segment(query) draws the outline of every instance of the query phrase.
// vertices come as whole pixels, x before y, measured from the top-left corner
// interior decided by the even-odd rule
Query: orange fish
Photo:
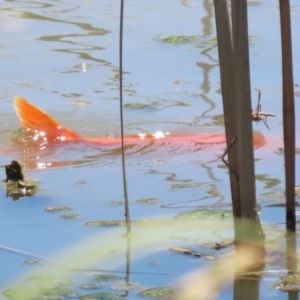
[[[21,122],[23,129],[34,137],[44,137],[48,143],[75,142],[81,142],[102,145],[115,145],[120,144],[121,140],[120,138],[103,137],[95,138],[85,138],[80,136],[79,134],[72,130],[63,126],[45,112],[23,98],[17,95],[14,100],[14,105],[18,116]],[[185,140],[190,140],[202,144],[225,144],[225,138],[223,134],[199,134],[171,135],[160,132],[159,133],[149,134],[142,134],[126,136],[124,139],[125,144],[135,144],[145,140],[155,140],[164,139],[171,140],[178,143]]]
[[[95,138],[84,138],[74,131],[63,126],[45,112],[23,98],[17,95],[14,100],[14,105],[18,116],[21,122],[23,128],[33,140],[38,140],[42,139],[47,145],[52,145],[71,142],[76,143],[81,142],[95,145],[113,145],[118,146],[122,143],[120,138],[103,137]],[[216,133],[183,134],[171,134],[159,132],[158,133],[148,134],[141,134],[126,136],[124,138],[125,145],[133,145],[145,142],[152,142],[157,140],[165,142],[164,145],[176,145],[181,146],[185,143],[191,143],[194,152],[210,146],[221,144],[224,148],[226,140],[224,134]],[[255,148],[259,148],[265,145],[266,141],[263,135],[255,133],[254,138],[254,144]]]
[[[86,146],[91,146],[99,151],[99,155],[120,154],[121,138],[108,137],[84,138],[74,131],[68,128],[63,126],[42,110],[20,96],[16,96],[14,100],[14,105],[22,126],[24,135],[16,137],[15,141],[21,145],[23,156],[23,164],[27,169],[36,168],[44,168],[50,166],[64,166],[73,164],[72,160],[45,162],[45,158],[49,161],[49,157],[56,153],[54,148],[59,145],[63,145],[80,143]],[[226,145],[226,138],[224,134],[220,133],[175,134],[158,132],[154,133],[143,133],[134,135],[124,136],[124,142],[128,154],[156,152],[167,154],[186,153],[201,151],[207,148],[216,146],[224,152]],[[254,132],[253,141],[255,149],[261,148],[257,155],[265,154],[276,153],[281,149],[283,143],[282,138],[274,136],[266,139],[260,132]],[[217,153],[218,156],[222,153]]]

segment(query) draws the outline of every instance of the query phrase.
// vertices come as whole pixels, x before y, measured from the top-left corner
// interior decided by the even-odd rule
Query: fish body
[[[48,144],[54,144],[71,142],[75,143],[79,142],[84,143],[100,145],[120,145],[122,139],[118,138],[105,137],[93,138],[84,138],[74,131],[68,128],[63,126],[42,110],[25,99],[17,95],[14,100],[14,105],[18,117],[24,130],[34,138],[32,139],[44,138]],[[225,144],[226,140],[224,134],[205,133],[197,134],[176,134],[172,135],[159,132],[158,133],[148,134],[141,134],[126,136],[124,138],[125,145],[137,144],[144,141],[164,140],[173,144],[181,144],[187,141],[201,145],[208,145]],[[257,144],[264,143],[264,139],[257,140]]]
[[[115,146],[117,147],[121,145],[121,138],[104,137],[92,138],[84,138],[76,132],[62,125],[45,112],[22,97],[16,96],[14,100],[14,105],[18,117],[24,130],[34,141],[39,140],[43,140],[43,145],[54,146],[58,144],[75,143],[82,143],[100,146]],[[140,134],[125,136],[124,141],[125,146],[156,142],[171,148],[173,146],[179,148],[185,145],[190,145],[190,148],[184,148],[187,149],[193,149],[190,151],[198,151],[210,146],[221,145],[221,148],[225,148],[226,138],[224,134],[220,133],[177,134],[172,134],[160,132],[155,133]],[[282,139],[274,138],[276,137],[266,139],[262,134],[255,133],[253,137],[253,142],[255,149],[263,147],[267,144],[273,148],[275,144],[277,148],[282,146]]]

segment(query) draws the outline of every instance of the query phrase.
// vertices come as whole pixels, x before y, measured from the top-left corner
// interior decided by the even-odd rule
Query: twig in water
[[[229,152],[232,147],[236,141],[237,139],[237,135],[232,141],[231,143],[222,156],[222,160],[224,164],[228,167],[229,171],[233,173],[237,178],[238,180],[237,174],[233,171],[232,170],[229,164],[225,159],[225,157]]]

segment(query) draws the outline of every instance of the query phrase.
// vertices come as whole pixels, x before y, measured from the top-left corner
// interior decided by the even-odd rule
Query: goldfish
[[[14,105],[17,115],[26,134],[31,136],[33,140],[43,139],[44,143],[52,145],[65,143],[85,143],[95,145],[104,146],[121,145],[121,137],[107,137],[87,138],[83,137],[76,132],[62,125],[45,112],[22,97],[16,96],[14,100]],[[154,133],[142,133],[134,135],[124,136],[124,145],[133,145],[145,142],[145,141],[152,142],[158,140],[166,141],[166,144],[179,146],[185,143],[191,143],[196,146],[203,147],[220,144],[225,147],[226,138],[224,134],[220,133],[175,134],[158,132]],[[266,143],[264,136],[260,134],[254,136],[254,145],[256,148],[261,147]]]
[[[22,164],[25,169],[30,169],[68,166],[74,164],[74,162],[95,161],[103,157],[113,156],[121,154],[121,137],[111,137],[103,136],[92,138],[82,136],[75,131],[64,126],[44,111],[21,96],[14,97],[14,106],[22,127],[21,134],[17,134],[12,140],[18,144],[19,154],[21,145],[22,160]],[[226,135],[223,133],[208,133],[204,132],[194,133],[181,133],[156,132],[152,133],[141,133],[126,135],[123,138],[126,154],[129,155],[152,153],[156,158],[179,154],[194,153],[200,151],[204,154],[213,155],[216,159],[220,159],[226,148]],[[278,136],[270,134],[266,137],[258,131],[254,131],[253,136],[253,144],[256,151],[256,158],[260,159],[274,157],[283,153],[283,138]],[[83,157],[74,159],[74,155],[80,155],[80,153],[87,153],[88,149],[95,152],[90,155],[83,154]],[[52,156],[57,154],[57,151],[63,152],[64,157],[60,156]],[[16,152],[16,147],[12,146],[10,153]],[[73,151],[73,155],[68,155],[70,149]],[[212,149],[203,153],[206,149]],[[205,159],[203,155],[199,157]]]

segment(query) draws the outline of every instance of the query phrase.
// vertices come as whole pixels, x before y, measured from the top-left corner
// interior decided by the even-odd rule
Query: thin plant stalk
[[[288,269],[295,272],[297,271],[297,245],[295,233],[296,229],[295,202],[295,116],[294,93],[293,67],[292,56],[291,20],[290,19],[290,5],[289,0],[279,0],[280,8],[281,39],[282,55],[282,82],[283,104],[283,126],[284,140],[285,174],[286,196],[286,227],[287,231],[286,236],[287,266]],[[298,299],[298,293],[293,292],[289,292],[288,299]]]
[[[233,47],[233,64],[234,84],[233,88],[236,113],[237,143],[238,173],[241,215],[241,226],[239,232],[239,240],[250,240],[257,241],[265,239],[262,231],[256,208],[255,174],[254,161],[253,140],[252,117],[251,92],[250,81],[250,66],[248,40],[248,27],[247,4],[247,0],[231,0],[232,27]],[[257,226],[247,226],[248,222],[242,220],[253,220]]]
[[[233,58],[231,21],[228,6],[228,0],[214,0],[215,16],[218,43],[218,47],[220,70],[224,117],[228,154],[228,159],[230,180],[232,201],[233,208],[234,220],[239,220],[241,213],[239,197],[239,185],[237,175],[237,155],[236,148],[231,144],[237,135],[236,126],[236,111],[233,96],[233,92],[234,80],[232,72],[233,62]],[[239,226],[238,221],[234,221],[235,231],[237,233]]]
[[[285,170],[286,192],[286,225],[288,230],[295,232],[296,228],[295,207],[295,118],[294,95],[293,67],[292,58],[292,45],[291,32],[290,9],[289,0],[279,0],[280,8],[281,37],[282,55],[282,78],[283,100],[283,124],[284,138],[285,160]]]
[[[124,8],[124,0],[121,0],[120,5],[120,19],[119,42],[119,80],[120,112],[121,134],[121,141],[122,163],[122,170],[123,182],[124,196],[125,210],[125,214],[127,230],[127,236],[129,236],[131,232],[130,215],[129,206],[128,193],[126,173],[125,154],[124,137],[124,133],[123,110],[123,30]]]

